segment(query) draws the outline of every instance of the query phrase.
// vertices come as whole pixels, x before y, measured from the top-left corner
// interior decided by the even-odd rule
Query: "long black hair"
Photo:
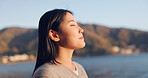
[[[50,62],[48,63],[56,64],[57,61],[55,59],[58,55],[58,51],[57,51],[55,43],[49,36],[49,30],[51,29],[58,32],[59,30],[60,25],[64,19],[64,17],[66,14],[68,12],[72,14],[72,12],[68,10],[62,9],[56,9],[49,11],[44,14],[43,15],[40,19],[39,23],[38,34],[38,48],[37,59],[36,63],[33,74],[36,70],[36,69],[45,63]]]

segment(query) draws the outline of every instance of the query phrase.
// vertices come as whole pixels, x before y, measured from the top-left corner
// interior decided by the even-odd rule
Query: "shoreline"
[[[22,63],[32,63],[36,61],[21,61],[19,62],[12,62],[4,63],[0,63],[0,65],[10,65]]]
[[[9,65],[13,64],[26,63],[36,62],[36,59],[32,60],[30,60],[22,61],[12,62],[4,63],[0,62],[0,65]],[[136,56],[140,54],[144,54],[146,53],[139,53],[139,54],[135,54],[123,55],[101,55],[104,56],[130,56],[135,55]],[[83,58],[85,57],[83,57],[73,56],[72,60],[73,59]],[[96,57],[94,56],[84,56],[87,57]]]
[[[0,62],[0,65],[7,65],[16,64],[23,63],[27,63],[36,62],[36,59],[32,60],[30,60],[22,61],[12,62],[4,63]],[[73,59],[76,59],[81,57],[73,56],[72,60]]]

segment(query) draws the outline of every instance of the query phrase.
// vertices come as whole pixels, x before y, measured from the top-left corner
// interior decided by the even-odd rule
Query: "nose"
[[[84,30],[80,27],[79,26],[80,30],[79,28],[79,33],[84,33]]]

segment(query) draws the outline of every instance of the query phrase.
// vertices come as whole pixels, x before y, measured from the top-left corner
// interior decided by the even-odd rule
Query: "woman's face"
[[[73,15],[67,12],[65,16],[64,15],[64,20],[63,21],[60,25],[60,32],[58,33],[59,35],[60,41],[59,39],[58,45],[64,47],[71,49],[76,49],[83,48],[85,45],[83,34],[84,30],[78,25]]]

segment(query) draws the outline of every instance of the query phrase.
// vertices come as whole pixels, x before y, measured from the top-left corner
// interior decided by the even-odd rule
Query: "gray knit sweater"
[[[59,64],[54,65],[56,64],[52,64],[48,63],[44,64],[38,68],[35,72],[33,76],[33,78],[88,78],[88,77],[83,67],[79,64],[75,62],[74,62],[77,67],[78,71],[78,75],[66,67]]]

